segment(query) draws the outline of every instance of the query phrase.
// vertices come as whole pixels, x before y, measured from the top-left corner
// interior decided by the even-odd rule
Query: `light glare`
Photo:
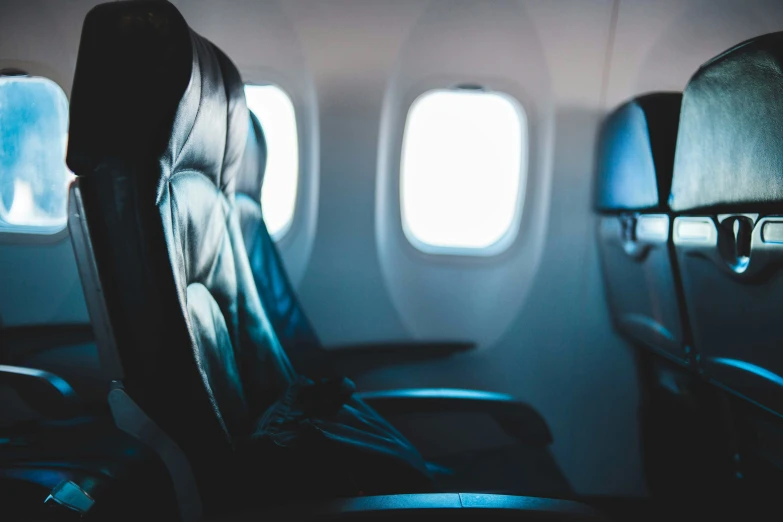
[[[521,182],[526,126],[521,108],[508,96],[498,93],[439,90],[424,94],[411,106],[404,134],[401,167],[401,202],[402,220],[408,236],[416,244],[438,248],[485,249],[499,242],[509,231],[518,212]]]
[[[283,90],[274,85],[246,85],[245,90],[248,108],[256,115],[262,127],[267,143],[268,156],[261,197],[261,204],[265,223],[272,238],[278,239],[284,235],[293,220],[297,196],[299,163],[298,140],[294,108],[291,99]]]
[[[0,77],[0,229],[25,232],[48,233],[61,229],[66,223],[67,188],[73,176],[65,164],[65,152],[67,143],[68,103],[64,93],[57,84],[45,78],[21,76]]]

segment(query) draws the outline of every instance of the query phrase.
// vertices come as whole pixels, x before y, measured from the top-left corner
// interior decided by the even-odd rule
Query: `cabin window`
[[[68,186],[73,176],[65,164],[68,124],[68,103],[65,94],[57,84],[46,78],[21,75],[0,76],[0,231],[36,233],[56,233],[65,226],[67,219],[67,202]]]
[[[298,135],[294,107],[291,99],[279,86],[271,85],[246,85],[245,90],[248,107],[257,117],[262,127],[267,144],[267,163],[262,190],[261,205],[265,223],[271,236],[275,239],[281,238],[288,230],[293,220],[297,197],[299,165]]]
[[[480,255],[493,255],[506,248],[516,235],[525,184],[527,160],[527,124],[524,110],[516,100],[506,94],[478,89],[440,89],[424,93],[410,106],[403,137],[400,177],[401,219],[406,238],[417,248],[429,253]]]

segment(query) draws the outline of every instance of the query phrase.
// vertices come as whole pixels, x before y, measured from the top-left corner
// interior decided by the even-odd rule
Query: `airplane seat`
[[[659,354],[682,364],[688,363],[689,351],[686,341],[671,243],[669,239],[671,214],[668,203],[682,94],[671,92],[660,92],[639,96],[625,103],[610,114],[601,129],[597,162],[597,180],[595,188],[595,207],[599,215],[598,238],[608,302],[615,327],[634,343],[654,350]]]
[[[168,2],[107,3],[92,9],[85,19],[72,92],[70,137],[66,162],[78,178],[78,192],[71,194],[81,201],[121,370],[114,380],[123,384],[108,394],[117,423],[133,430],[116,412],[117,401],[158,427],[168,446],[184,454],[187,475],[194,477],[196,495],[189,495],[187,510],[201,510],[192,504],[202,497],[209,504],[223,502],[241,483],[234,468],[235,446],[252,435],[255,422],[297,378],[268,324],[252,282],[234,207],[234,187],[244,152],[249,120],[241,81],[235,67],[214,45],[192,32],[176,9]],[[101,328],[88,301],[93,327]],[[86,262],[76,253],[80,271]]]
[[[256,291],[237,216],[235,188],[243,163],[257,161],[245,152],[250,121],[241,79],[234,65],[218,48],[192,31],[172,4],[158,1],[127,1],[100,5],[91,10],[84,23],[72,93],[70,134],[67,163],[78,179],[72,184],[69,221],[85,295],[107,375],[113,381],[108,400],[117,426],[149,444],[164,461],[172,477],[183,519],[197,519],[203,507],[215,513],[231,508],[265,506],[290,498],[328,496],[346,470],[358,470],[350,487],[358,494],[432,491],[433,486],[416,453],[394,429],[350,391],[350,385],[327,382],[319,391],[337,391],[344,401],[319,406],[321,399],[299,411],[297,389],[310,389],[292,367],[273,330]],[[338,409],[311,434],[328,433],[325,424],[342,434],[328,439],[342,447],[338,452],[305,452],[306,458],[280,456],[288,435],[275,430],[280,418],[330,404]],[[275,445],[257,445],[258,426],[276,435]],[[413,497],[399,497],[396,505],[419,502]],[[496,400],[519,414],[518,405]],[[405,459],[407,466],[388,466]]]
[[[684,92],[672,185],[671,206],[678,214],[673,226],[673,239],[681,273],[688,314],[691,320],[693,343],[700,372],[712,382],[778,415],[783,414],[783,333],[780,327],[781,299],[783,289],[783,102],[781,96],[783,81],[783,31],[757,37],[740,44],[702,65],[690,80]]]
[[[412,414],[430,413],[446,430],[451,425],[462,430],[475,412],[494,420],[503,429],[516,435],[510,440],[498,440],[485,444],[475,444],[431,456],[426,453],[431,468],[439,474],[439,485],[449,490],[459,490],[477,486],[475,477],[482,476],[482,484],[493,491],[520,492],[527,494],[565,494],[571,489],[548,449],[551,436],[543,418],[532,407],[501,394],[475,390],[421,389],[411,390],[392,390],[359,393],[360,397],[385,416],[405,434],[415,439],[423,429],[415,422],[404,422]],[[251,124],[245,158],[236,182],[235,204],[254,279],[262,305],[281,344],[296,370],[309,376],[336,377],[346,367],[332,357],[335,352],[324,349],[303,309],[289,280],[282,259],[265,225],[260,202],[266,164],[267,147],[263,129],[255,116],[250,112]],[[376,346],[377,358],[384,360],[383,346]],[[448,413],[456,413],[458,418],[449,418]],[[466,413],[467,419],[459,418],[459,413]],[[416,350],[419,346],[411,345],[408,350]]]

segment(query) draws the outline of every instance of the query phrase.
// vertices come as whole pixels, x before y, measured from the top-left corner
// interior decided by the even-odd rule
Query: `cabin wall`
[[[451,338],[476,340],[481,347],[474,353],[428,364],[379,370],[359,383],[364,388],[436,386],[478,388],[509,393],[537,407],[553,429],[555,456],[578,492],[589,494],[636,495],[645,493],[639,453],[638,387],[632,350],[611,329],[602,288],[591,209],[593,153],[598,125],[606,111],[635,94],[658,89],[681,89],[700,63],[748,37],[783,28],[783,5],[772,0],[559,0],[406,0],[362,2],[354,0],[229,1],[175,0],[189,23],[233,57],[248,81],[273,81],[288,91],[296,106],[302,152],[301,190],[294,225],[279,245],[309,315],[326,345],[370,341]],[[407,101],[417,88],[456,78],[487,80],[514,92],[528,113],[531,152],[520,234],[504,254],[478,264],[441,256],[411,260],[400,241],[397,199],[399,143]],[[68,238],[33,241],[6,235],[0,237],[0,321],[5,325],[88,322]],[[57,81],[69,94],[83,16],[96,1],[27,0],[0,4],[0,67],[16,66]]]

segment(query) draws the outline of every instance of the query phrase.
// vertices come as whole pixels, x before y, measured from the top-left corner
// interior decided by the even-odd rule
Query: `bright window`
[[[22,76],[0,76],[0,230],[24,232],[51,233],[63,228],[67,218],[67,202],[68,184],[73,177],[65,163],[65,154],[67,139],[68,105],[66,96],[58,85],[46,78]]]
[[[403,138],[400,179],[402,224],[406,235],[413,245],[425,252],[439,253],[491,254],[503,249],[516,234],[520,202],[523,196],[526,164],[527,123],[523,109],[513,98],[501,93],[462,89],[429,91],[418,98],[410,108]]]
[[[278,239],[288,230],[293,219],[297,195],[299,163],[298,138],[294,108],[290,97],[281,89],[274,85],[246,85],[245,90],[248,107],[257,117],[263,129],[267,144],[268,154],[267,163],[262,190],[261,203],[264,219],[270,234],[273,238]]]

